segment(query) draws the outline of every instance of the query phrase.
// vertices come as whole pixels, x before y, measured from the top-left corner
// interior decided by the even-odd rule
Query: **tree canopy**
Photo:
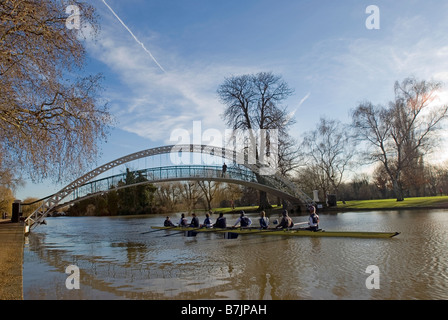
[[[83,30],[98,31],[97,20],[93,6],[84,1],[71,1],[81,12],[83,24],[82,29],[67,28],[66,23],[68,16],[66,12],[67,2],[56,0],[5,0],[0,3],[0,172],[12,172],[19,175],[24,174],[35,182],[48,178],[57,181],[69,179],[90,165],[98,155],[98,141],[106,139],[111,118],[106,105],[99,97],[101,74],[85,74],[86,56],[83,40]]]
[[[436,144],[436,134],[440,128],[440,123],[448,117],[448,105],[438,105],[434,104],[437,97],[437,93],[441,88],[441,83],[430,81],[421,81],[414,78],[407,78],[400,83],[396,81],[395,88],[395,98],[388,106],[374,105],[370,102],[365,102],[359,105],[352,113],[352,124],[358,139],[367,143],[366,158],[372,161],[381,163],[385,172],[392,183],[397,201],[403,201],[403,173],[418,167],[421,157],[432,150]]]

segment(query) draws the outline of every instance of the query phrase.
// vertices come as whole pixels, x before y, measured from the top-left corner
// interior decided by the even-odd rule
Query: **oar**
[[[303,222],[301,223],[294,223],[294,226],[308,224],[308,222]]]

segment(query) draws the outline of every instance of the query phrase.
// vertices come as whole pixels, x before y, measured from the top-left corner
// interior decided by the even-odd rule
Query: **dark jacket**
[[[226,225],[226,218],[224,217],[221,217],[217,218],[216,222],[213,226],[216,228],[224,228],[228,227]]]
[[[193,217],[191,221],[190,226],[191,227],[199,228],[199,221],[198,217],[194,216],[196,217]]]

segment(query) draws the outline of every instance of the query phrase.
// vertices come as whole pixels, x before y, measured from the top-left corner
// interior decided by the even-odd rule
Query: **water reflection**
[[[303,238],[243,236],[233,240],[225,240],[221,234],[199,234],[194,238],[188,238],[181,235],[166,237],[167,231],[146,233],[151,225],[162,225],[164,216],[113,218],[48,218],[48,225],[37,228],[29,237],[24,256],[24,299],[257,299],[448,299],[448,261],[447,244],[448,212],[401,211],[397,212],[365,212],[321,215],[322,227],[331,230],[399,231],[401,236],[391,239]],[[67,290],[65,286],[65,268],[73,263],[81,269],[81,290]],[[368,275],[365,271],[368,265],[378,265],[380,273],[380,290],[368,290],[364,284]],[[304,217],[296,217],[295,221],[302,221]]]

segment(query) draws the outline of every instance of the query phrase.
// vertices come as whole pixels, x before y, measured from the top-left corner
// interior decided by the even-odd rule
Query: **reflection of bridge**
[[[75,202],[110,191],[112,186],[117,187],[119,180],[124,181],[126,173],[120,174],[97,180],[92,179],[111,169],[129,162],[139,159],[162,154],[177,153],[200,153],[208,156],[212,155],[230,160],[234,163],[229,165],[224,176],[220,167],[200,165],[183,165],[144,169],[136,171],[144,176],[148,180],[139,184],[174,181],[218,181],[248,186],[274,195],[293,203],[308,204],[313,201],[295,185],[277,173],[263,176],[262,172],[269,172],[273,170],[266,170],[267,166],[259,163],[254,164],[240,163],[245,159],[244,155],[221,148],[199,145],[177,145],[150,149],[125,156],[97,168],[81,177],[50,197],[46,198],[41,206],[26,219],[26,223],[31,228],[37,226],[42,219],[52,210],[59,206],[63,200],[72,194],[72,200],[65,200],[64,205]],[[122,186],[121,188],[139,185],[137,184]]]

